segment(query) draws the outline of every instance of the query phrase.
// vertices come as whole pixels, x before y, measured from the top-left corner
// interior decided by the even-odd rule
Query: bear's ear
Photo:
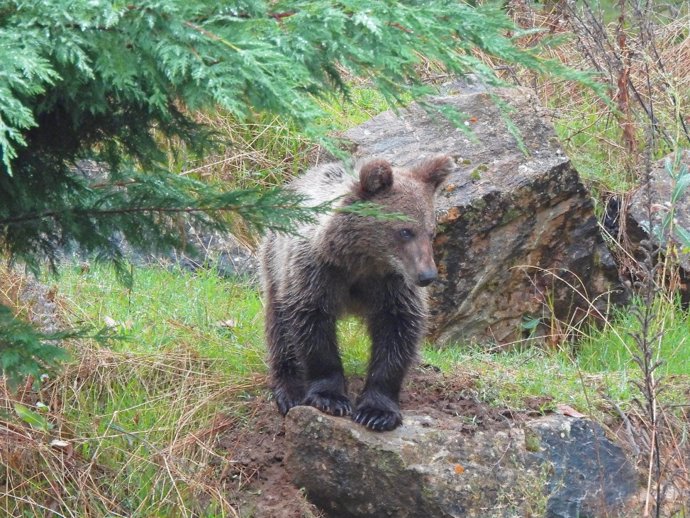
[[[427,159],[413,168],[413,173],[422,182],[430,184],[436,190],[453,169],[454,163],[452,159],[446,155],[437,155],[437,156]]]
[[[393,174],[391,165],[388,161],[381,159],[376,159],[367,162],[362,166],[359,173],[360,181],[360,189],[361,193],[365,198],[388,189],[392,186],[393,180]]]

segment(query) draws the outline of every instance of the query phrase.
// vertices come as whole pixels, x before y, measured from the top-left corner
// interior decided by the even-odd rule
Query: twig
[[[632,447],[634,456],[639,457],[641,451],[636,441],[634,436],[632,424],[627,416],[616,402],[607,395],[603,394],[604,399],[615,409],[621,418],[625,426],[625,429],[628,440]]]

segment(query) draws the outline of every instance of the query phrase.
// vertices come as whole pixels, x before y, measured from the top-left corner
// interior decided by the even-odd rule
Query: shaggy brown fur
[[[437,189],[452,167],[452,161],[445,155],[424,161],[410,169],[394,169],[386,160],[371,160],[359,166],[357,176],[351,176],[342,164],[331,164],[310,170],[290,186],[317,204],[338,198],[337,206],[346,206],[364,200],[378,204],[385,212],[403,214],[406,218],[386,220],[343,212],[335,212],[322,216],[318,224],[301,227],[298,236],[270,233],[261,247],[262,278],[266,308],[266,330],[274,395],[280,411],[284,414],[292,407],[301,404],[313,406],[333,415],[352,415],[355,421],[377,431],[393,429],[402,423],[398,400],[402,381],[424,333],[426,306],[422,287],[433,281],[437,275],[431,244],[435,229],[434,198]],[[336,320],[347,313],[357,314],[365,320],[372,340],[372,354],[365,386],[352,411],[336,340]]]

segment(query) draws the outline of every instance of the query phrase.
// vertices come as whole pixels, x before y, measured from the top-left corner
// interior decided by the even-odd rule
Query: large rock
[[[521,424],[469,432],[457,417],[405,414],[405,424],[392,432],[382,433],[370,432],[348,419],[328,416],[310,407],[295,407],[287,414],[286,429],[288,448],[286,463],[297,485],[306,489],[307,497],[329,516],[346,518],[365,517],[491,517],[546,516],[550,518],[579,518],[630,515],[637,489],[636,474],[620,447],[607,438],[602,429],[592,421],[558,415],[551,415]]]
[[[431,99],[430,105],[437,108],[452,108],[467,115],[470,134],[462,131],[440,116],[431,116],[416,103],[398,113],[386,112],[344,134],[353,143],[355,155],[373,155],[389,159],[396,165],[404,166],[420,157],[441,153],[451,154],[457,165],[438,200],[439,231],[434,245],[441,279],[431,290],[431,336],[440,342],[473,339],[503,343],[522,338],[527,332],[523,322],[538,319],[547,322],[553,317],[568,323],[576,322],[591,311],[590,302],[594,301],[598,310],[604,312],[612,289],[618,301],[622,299],[616,266],[601,237],[589,195],[567,157],[563,153],[545,113],[532,93],[523,89],[496,90],[491,92],[475,91]],[[494,99],[508,103],[512,124],[507,124]]]

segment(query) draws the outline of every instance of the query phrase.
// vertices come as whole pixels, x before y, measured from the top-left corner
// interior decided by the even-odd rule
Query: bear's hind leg
[[[294,358],[285,357],[278,360],[278,365],[271,368],[272,372],[273,384],[272,388],[274,397],[279,410],[283,416],[293,407],[302,404],[305,393],[304,383],[301,370],[296,362]]]
[[[269,303],[266,312],[266,332],[268,344],[270,369],[272,389],[277,406],[283,416],[293,407],[301,404],[305,394],[304,374],[297,356],[294,344],[290,339],[282,312],[275,303]]]

